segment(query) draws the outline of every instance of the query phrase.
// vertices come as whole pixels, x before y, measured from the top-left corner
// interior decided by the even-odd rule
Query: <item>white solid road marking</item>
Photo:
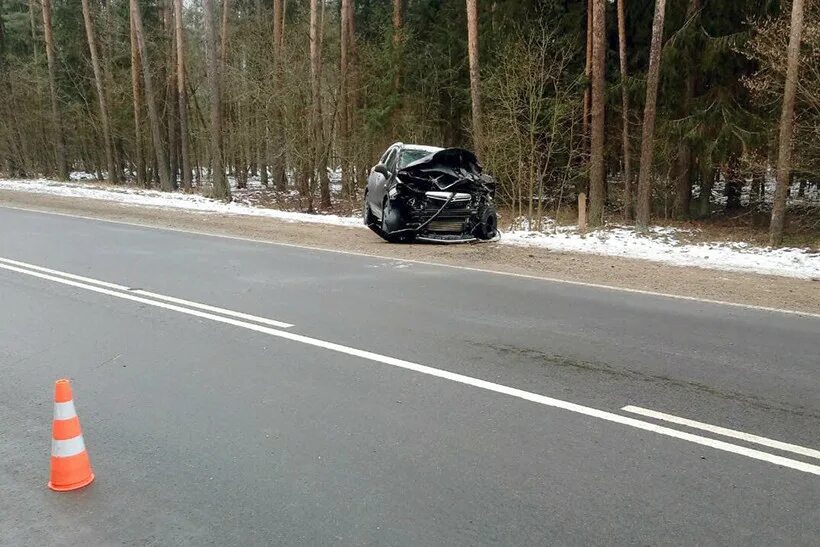
[[[678,424],[745,441],[751,443],[763,445],[772,448],[814,458],[820,459],[820,451],[813,449],[779,441],[735,430],[696,421],[644,408],[629,405],[622,408],[621,410],[660,420]]]
[[[291,328],[292,324],[244,313],[208,305],[138,289],[130,289],[126,286],[68,273],[6,258],[0,257],[0,268],[4,264],[20,267],[98,286],[119,291],[125,291],[131,294],[137,294],[155,299],[162,300],[174,303],[251,321],[282,328]]]
[[[812,474],[820,475],[820,466],[701,436],[610,412],[597,409],[448,371],[368,351],[264,326],[139,297],[68,279],[0,263],[0,268],[115,297],[142,303],[243,328],[265,334],[403,369],[544,405],[678,439]]]
[[[266,318],[225,309],[178,298],[163,295],[140,289],[130,290],[130,292],[153,298],[204,310],[218,313],[229,316],[252,321],[272,326],[283,328],[288,328],[294,325]]]
[[[0,207],[7,209],[108,223],[158,230],[176,232],[209,237],[213,237],[262,244],[356,256],[429,266],[463,270],[467,271],[577,286],[620,292],[695,302],[753,310],[809,317],[820,318],[820,313],[763,306],[681,295],[588,282],[487,269],[388,256],[368,253],[325,248],[221,234],[133,222],[50,211],[0,204]]]

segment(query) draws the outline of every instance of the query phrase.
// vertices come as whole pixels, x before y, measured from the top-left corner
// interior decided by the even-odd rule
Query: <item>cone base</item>
[[[67,485],[54,485],[50,480],[48,483],[48,487],[53,490],[59,492],[76,490],[84,487],[91,483],[94,480],[95,476],[92,472],[88,478],[73,484]]]

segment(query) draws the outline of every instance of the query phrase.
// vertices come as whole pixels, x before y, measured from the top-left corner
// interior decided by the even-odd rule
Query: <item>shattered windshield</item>
[[[431,154],[432,152],[428,150],[416,149],[404,149],[400,155],[399,164],[399,169],[405,168],[410,164],[414,162]]]

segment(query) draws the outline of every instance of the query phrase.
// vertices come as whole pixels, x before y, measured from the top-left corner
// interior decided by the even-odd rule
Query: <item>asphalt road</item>
[[[820,318],[441,267],[0,208],[0,544],[256,545],[523,545],[658,544],[817,545],[820,528]],[[81,491],[58,495],[47,488],[53,380],[69,376],[97,480]],[[623,409],[627,404],[733,430],[677,423]]]

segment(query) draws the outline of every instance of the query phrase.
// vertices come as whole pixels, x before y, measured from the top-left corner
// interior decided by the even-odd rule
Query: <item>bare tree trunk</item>
[[[217,30],[215,25],[214,0],[203,0],[205,15],[205,33],[207,53],[207,73],[210,96],[210,119],[211,123],[210,134],[210,146],[213,186],[213,197],[227,201],[231,201],[231,193],[225,177],[222,156],[222,121],[220,83],[222,69],[217,42]]]
[[[319,11],[318,0],[310,0],[310,50],[311,72],[312,117],[313,137],[313,176],[320,186],[321,207],[331,207],[329,189],[327,181],[326,167],[324,163],[321,99],[321,29],[319,25]]]
[[[89,4],[89,0],[82,0],[82,10],[96,88],[100,111],[100,119],[102,128],[106,161],[108,172],[108,181],[113,184],[118,182],[116,165],[115,165],[108,104],[98,52]]]
[[[349,68],[349,78],[350,100],[348,104],[351,133],[351,139],[353,143],[352,158],[352,169],[356,170],[352,183],[352,193],[356,195],[359,188],[365,186],[368,173],[367,164],[370,160],[368,151],[364,142],[358,139],[355,130],[357,126],[357,112],[361,107],[359,89],[359,67],[355,29],[354,0],[350,0],[348,4],[347,29],[348,33],[348,45],[350,61]]]
[[[347,18],[350,12],[350,0],[341,0],[340,26],[340,119],[342,188],[344,197],[351,200],[355,192],[351,191],[354,185],[350,183],[353,176],[351,167],[350,154],[351,150],[350,135],[350,115],[349,62],[348,39],[349,39]]]
[[[587,0],[587,24],[586,39],[585,62],[585,76],[590,82],[591,80],[593,49],[593,9],[592,2],[595,0]],[[590,136],[589,131],[590,116],[591,90],[589,82],[585,87],[583,98],[582,138],[583,148],[585,152],[588,150]]]
[[[399,125],[403,108],[403,93],[402,95],[404,61],[402,48],[404,41],[404,24],[406,4],[406,0],[393,0],[392,27],[392,40],[395,72],[393,85],[396,102],[391,118],[393,138],[398,138],[400,131]]]
[[[605,195],[604,131],[605,113],[605,60],[606,56],[605,25],[605,19],[606,13],[605,0],[593,0],[593,35],[591,129],[590,178],[589,226],[594,228],[602,224],[603,219]]]
[[[642,134],[636,222],[637,227],[641,230],[647,230],[650,221],[654,143],[654,134],[659,73],[665,11],[665,0],[656,0],[655,14],[653,19],[652,36],[646,94]]]
[[[222,8],[221,21],[220,50],[220,59],[223,69],[227,64],[228,40],[229,17],[231,8],[231,0],[223,0]]]
[[[180,128],[180,146],[183,190],[190,191],[192,186],[192,177],[189,147],[188,108],[187,91],[185,79],[185,46],[182,16],[182,0],[174,0],[177,74],[177,87]]]
[[[162,191],[173,191],[169,170],[169,166],[161,134],[161,125],[156,103],[153,83],[148,64],[147,48],[145,42],[141,16],[137,0],[130,0],[130,12],[134,25],[134,29],[142,67],[146,103],[147,102],[157,169]]]
[[[283,0],[273,0],[273,50],[274,76],[275,84],[278,95],[274,105],[273,122],[273,142],[274,152],[272,160],[272,173],[274,187],[279,191],[285,191],[287,186],[284,123],[284,116],[282,106],[282,94],[284,83],[284,73],[282,62],[284,43],[284,7]]]
[[[472,129],[474,145],[477,155],[481,154],[483,135],[482,131],[481,108],[480,73],[478,50],[478,44],[479,36],[477,12],[477,0],[466,0],[469,68],[472,120]]]
[[[51,101],[55,153],[57,164],[57,175],[60,180],[69,180],[69,175],[62,119],[60,111],[56,79],[56,61],[51,12],[51,0],[42,0],[43,23],[48,67],[49,84]]]
[[[165,0],[163,9],[164,15],[163,20],[165,33],[168,38],[168,47],[166,63],[166,115],[169,170],[172,188],[176,189],[178,185],[177,179],[178,165],[178,129],[177,108],[178,104],[176,67],[177,63],[176,54],[176,44],[173,0]]]
[[[690,217],[692,189],[692,152],[690,144],[687,140],[682,140],[679,149],[675,195],[673,206],[673,216],[678,219],[686,219]],[[682,102],[683,116],[688,116],[695,93],[696,79],[696,68],[690,66],[687,70],[684,93],[684,97]],[[687,23],[700,9],[700,0],[689,0],[686,15]]]
[[[393,11],[392,16],[393,32],[392,41],[394,49],[397,53],[403,42],[404,24],[404,17],[406,0],[393,0]],[[401,91],[402,73],[400,66],[397,66],[394,78],[394,91],[399,95]],[[401,59],[396,59],[399,65],[401,64]]]
[[[617,0],[620,75],[621,83],[622,107],[622,139],[624,178],[623,203],[623,211],[624,221],[629,222],[633,217],[631,156],[629,130],[629,118],[630,112],[627,82],[628,75],[627,70],[625,24],[625,0]]]
[[[137,184],[141,186],[147,186],[144,153],[142,145],[141,98],[141,86],[140,81],[141,63],[133,19],[130,19],[130,26],[131,50],[131,69],[132,91],[135,134],[135,167]]]
[[[786,208],[786,202],[791,179],[791,168],[792,138],[794,126],[794,119],[795,99],[798,75],[800,46],[803,23],[804,0],[793,0],[787,59],[787,70],[780,124],[778,156],[776,176],[777,180],[770,225],[770,245],[774,247],[781,245],[783,236]]]
[[[263,99],[260,106],[257,98],[257,105],[258,109],[257,113],[254,117],[254,123],[256,127],[256,133],[255,160],[259,175],[261,184],[267,188],[269,184],[268,175],[268,165],[269,138],[268,121],[270,116],[270,112],[268,106],[268,101]],[[255,0],[255,15],[256,29],[260,37],[263,35],[265,25],[263,15],[263,10],[261,0]],[[258,83],[262,84],[266,84],[266,78],[263,67],[260,65],[257,70],[255,76]]]
[[[116,175],[119,181],[122,181],[124,176],[123,171],[121,147],[121,140],[113,123],[115,113],[113,112],[114,104],[112,100],[112,91],[114,88],[114,78],[112,68],[113,56],[112,49],[112,45],[116,38],[112,13],[112,4],[111,0],[99,0],[104,11],[105,33],[101,40],[102,46],[101,64],[102,66],[106,99],[109,106],[109,114],[113,152],[113,158],[116,170]]]
[[[29,0],[29,14],[31,34],[33,59],[35,64],[39,64],[39,56],[37,44],[38,44],[37,29],[36,23],[35,12],[34,13],[36,2],[33,0]]]

